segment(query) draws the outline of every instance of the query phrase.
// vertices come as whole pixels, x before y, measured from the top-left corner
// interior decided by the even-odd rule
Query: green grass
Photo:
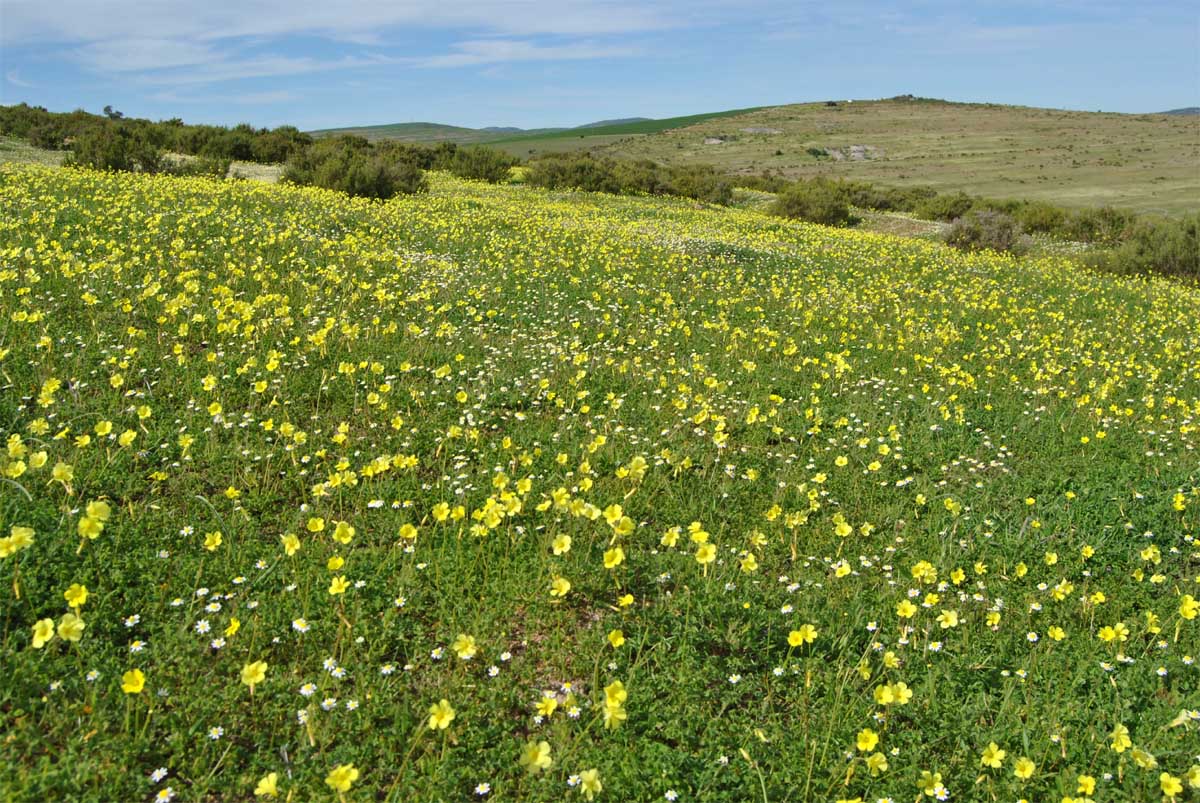
[[[545,801],[586,801],[580,776],[595,769],[603,786],[595,801],[896,800],[933,800],[935,772],[954,800],[1063,800],[1094,778],[1093,800],[1162,800],[1163,774],[1195,785],[1200,619],[1192,618],[1200,566],[1200,290],[1163,280],[1092,275],[1066,259],[963,255],[925,241],[771,220],[753,209],[705,209],[686,201],[561,193],[432,177],[431,193],[380,203],[286,185],[0,166],[0,535],[0,789],[5,800],[148,800],[168,789],[181,801],[249,800],[273,772],[281,800],[458,800]],[[87,628],[34,647],[37,622],[58,630],[74,606]],[[535,774],[519,758],[544,740],[553,763]],[[328,785],[350,763],[360,774],[344,793]],[[429,709],[444,698],[456,714],[443,730]],[[998,769],[980,765],[991,742],[1007,752]]]
[[[0,164],[6,163],[17,164],[37,164],[53,166],[57,166],[62,164],[67,154],[63,151],[54,151],[38,148],[23,140],[7,137],[0,137]]]
[[[789,177],[824,176],[867,181],[889,186],[928,185],[943,192],[964,191],[994,198],[1042,200],[1072,207],[1112,205],[1146,213],[1176,214],[1200,209],[1200,117],[1079,112],[988,104],[898,101],[857,101],[828,107],[820,103],[773,107],[605,145],[599,152],[627,158],[648,158],[671,164],[697,162],[714,164],[730,172],[774,173]],[[809,148],[843,154],[843,159],[810,155]],[[864,146],[864,159],[851,158],[852,146]],[[746,133],[746,128],[773,129],[780,133]],[[705,139],[722,139],[721,144],[705,144]]]

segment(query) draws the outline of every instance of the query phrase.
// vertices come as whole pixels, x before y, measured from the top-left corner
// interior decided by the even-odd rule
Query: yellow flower
[[[560,576],[555,576],[552,580],[550,594],[553,597],[565,597],[569,592],[571,588],[571,584],[569,580]]]
[[[1110,735],[1111,741],[1110,745],[1113,752],[1121,753],[1133,745],[1128,728],[1122,724],[1118,724],[1114,729]]]
[[[212,532],[206,533],[203,547],[208,551],[214,551],[223,543],[223,538],[220,531],[216,531]]]
[[[882,753],[876,752],[871,755],[866,759],[866,763],[871,775],[876,776],[888,769],[889,765],[887,759]]]
[[[355,528],[345,521],[337,521],[335,527],[334,532],[332,536],[333,540],[344,545],[349,543],[354,536],[356,532]]]
[[[325,780],[326,785],[338,792],[343,793],[349,791],[352,785],[359,777],[359,770],[352,764],[339,765],[329,772]]]
[[[856,741],[856,747],[859,752],[868,752],[874,749],[878,743],[879,739],[878,734],[869,728],[864,728],[857,734]]]
[[[804,624],[799,629],[791,631],[788,636],[788,644],[792,647],[799,647],[804,645],[813,643],[818,635],[817,629],[812,624]]]
[[[605,569],[613,569],[624,561],[625,554],[621,546],[617,546],[605,551],[603,559]]]
[[[343,576],[339,575],[332,578],[327,592],[331,595],[339,595],[344,593],[351,583]]]
[[[936,620],[943,629],[949,629],[957,626],[959,622],[959,618],[957,612],[953,610],[946,610],[944,609]]]
[[[90,540],[95,540],[102,532],[104,525],[100,520],[89,516],[85,516],[78,521],[77,530],[79,535]]]
[[[235,617],[231,617],[230,621],[224,632],[225,637],[231,637],[239,631],[240,627],[240,620]]]
[[[32,647],[35,649],[40,649],[54,637],[54,623],[52,619],[46,618],[36,622],[33,627],[33,632]]]
[[[280,540],[288,557],[294,556],[301,549],[301,543],[299,539],[295,534],[288,533],[281,536]]]
[[[267,673],[268,665],[266,662],[259,660],[245,665],[241,671],[241,682],[245,685],[249,686],[252,692],[256,685],[264,681]]]
[[[451,648],[461,660],[468,660],[472,658],[476,655],[478,650],[475,638],[471,635],[460,633],[452,644]]]
[[[1166,798],[1173,799],[1184,790],[1180,779],[1166,772],[1162,772],[1159,778],[1161,791]]]
[[[981,766],[996,768],[1000,768],[1006,755],[1006,751],[1000,748],[995,742],[991,742],[983,752],[980,761]]]
[[[1089,775],[1082,774],[1077,777],[1077,793],[1089,797],[1094,793],[1096,783],[1095,778]]]
[[[145,677],[143,673],[140,669],[135,668],[126,672],[122,675],[122,691],[128,694],[138,694],[143,691],[145,684]]]
[[[598,769],[593,768],[588,770],[583,771],[580,775],[580,788],[588,801],[592,800],[595,794],[599,793],[603,788],[599,775]]]
[[[1022,756],[1016,760],[1014,767],[1014,776],[1023,780],[1030,778],[1036,769],[1036,766],[1033,761],[1026,757]]]
[[[607,640],[614,649],[621,647],[625,642],[625,638],[621,629],[614,629],[608,633]]]
[[[898,617],[907,619],[910,618],[916,614],[918,610],[917,606],[907,599],[903,599],[896,606],[896,613]]]
[[[1184,594],[1181,598],[1179,610],[1180,615],[1183,619],[1188,620],[1195,619],[1200,612],[1200,601],[1198,601],[1190,594]]]
[[[525,746],[520,756],[519,762],[530,774],[535,774],[552,766],[553,762],[549,743],[545,741],[531,741]]]
[[[57,628],[57,633],[60,638],[66,641],[76,642],[80,641],[86,625],[83,620],[74,613],[67,613],[61,619]]]
[[[713,562],[716,558],[717,549],[715,545],[711,543],[704,543],[699,545],[695,554],[696,561],[702,565],[706,565]]]
[[[75,583],[70,586],[64,593],[64,597],[71,608],[77,610],[85,604],[89,596],[89,592],[85,586]]]
[[[428,726],[430,730],[445,730],[454,719],[456,715],[454,710],[447,699],[443,698],[439,702],[432,705],[429,710]]]
[[[254,791],[254,795],[260,797],[278,797],[278,792],[277,786],[278,776],[277,772],[271,772],[259,779]]]

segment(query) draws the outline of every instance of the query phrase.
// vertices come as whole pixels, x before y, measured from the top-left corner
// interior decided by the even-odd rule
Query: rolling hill
[[[1200,208],[1200,117],[1186,115],[1097,113],[990,104],[967,104],[904,97],[891,100],[811,103],[764,108],[608,142],[595,151],[620,158],[647,158],[667,164],[712,163],[734,173],[854,179],[895,186],[928,185],[942,191],[964,191],[991,197],[1039,199],[1072,207],[1114,205],[1148,213],[1176,214]]]

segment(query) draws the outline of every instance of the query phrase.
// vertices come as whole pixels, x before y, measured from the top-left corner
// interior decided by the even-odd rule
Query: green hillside
[[[697,162],[715,164],[735,173],[771,173],[793,178],[821,176],[869,181],[890,186],[929,185],[941,191],[964,191],[992,197],[1038,199],[1073,207],[1115,205],[1147,213],[1175,214],[1200,208],[1200,117],[1159,114],[1135,115],[909,99],[800,104],[757,109],[739,115],[710,118],[690,125],[604,143],[599,152],[623,158],[647,158],[670,164]]]

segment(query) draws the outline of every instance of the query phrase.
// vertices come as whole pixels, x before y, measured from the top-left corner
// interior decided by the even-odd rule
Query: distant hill
[[[652,118],[638,117],[631,117],[627,118],[623,118],[598,121],[574,127],[577,129],[584,129],[641,122],[650,120]]]
[[[646,134],[694,124],[705,120],[744,113],[753,109],[740,109],[703,114],[659,119],[635,117],[598,121],[571,128],[557,127],[534,129],[523,129],[516,127],[498,127],[470,128],[425,122],[400,123],[315,130],[307,132],[318,138],[346,134],[361,136],[371,141],[386,140],[431,144],[450,142],[466,145],[473,144],[498,144],[515,153],[542,152],[546,150],[568,150],[577,148],[575,141],[565,148],[560,143],[547,146],[546,140],[585,140],[588,145],[599,144],[620,137]]]
[[[769,107],[613,141],[590,148],[599,154],[671,164],[707,163],[734,173],[859,180],[887,186],[929,186],[943,192],[964,191],[993,198],[1041,200],[1072,207],[1111,205],[1145,213],[1178,214],[1200,210],[1200,116],[1185,115],[1098,113],[993,104],[897,98],[888,100],[832,101]],[[570,139],[576,132],[552,134],[558,141],[587,147],[584,140]]]
[[[1200,115],[1200,107],[1186,107],[1160,112],[1161,114],[1174,115]]]

